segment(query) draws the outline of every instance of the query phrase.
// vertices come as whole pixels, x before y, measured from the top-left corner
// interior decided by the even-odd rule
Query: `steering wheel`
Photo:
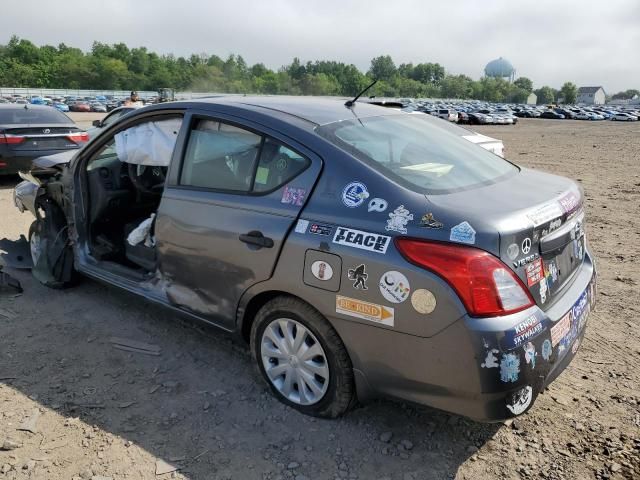
[[[167,167],[138,165],[136,164],[128,163],[127,165],[129,177],[136,188],[142,192],[156,195],[160,195],[165,182]]]

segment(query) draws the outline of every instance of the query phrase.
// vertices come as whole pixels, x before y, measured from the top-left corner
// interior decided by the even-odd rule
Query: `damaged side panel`
[[[36,217],[31,234],[39,236],[40,244],[40,253],[32,270],[33,275],[42,283],[50,287],[61,288],[72,282],[74,273],[74,257],[72,243],[74,237],[73,218],[73,205],[70,196],[73,191],[71,170],[68,164],[58,164],[40,169],[34,161],[35,167],[29,174],[34,178],[29,180],[32,184],[34,179],[38,181],[40,185],[34,189],[23,186],[20,190],[17,186],[16,194],[24,206],[29,208]]]

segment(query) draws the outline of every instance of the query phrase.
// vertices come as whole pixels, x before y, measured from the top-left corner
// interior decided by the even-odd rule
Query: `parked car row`
[[[85,97],[68,95],[54,97],[34,95],[26,97],[19,95],[13,95],[0,98],[0,103],[47,105],[53,107],[62,112],[92,112],[107,113],[123,105],[127,97],[116,97],[112,95],[83,96]],[[143,104],[151,104],[156,103],[157,97],[151,97],[143,100]]]
[[[620,107],[615,109],[607,106],[542,105],[500,104],[474,100],[462,101],[441,101],[401,99],[399,100],[377,101],[378,104],[388,104],[396,102],[406,111],[419,111],[430,114],[449,121],[466,124],[502,124],[511,125],[517,123],[517,118],[574,119],[596,121],[601,120],[624,121],[637,121],[640,117],[640,108]]]

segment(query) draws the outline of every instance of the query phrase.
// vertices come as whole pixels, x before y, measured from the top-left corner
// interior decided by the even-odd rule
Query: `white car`
[[[612,121],[637,121],[639,117],[630,114],[628,113],[615,113],[611,118]]]
[[[594,120],[594,118],[592,118],[592,112],[588,112],[582,111],[578,113],[577,113],[574,118],[580,120]]]
[[[438,110],[437,111],[437,116],[440,118],[447,120],[451,122],[457,122],[458,120],[458,113],[456,110],[450,109],[440,109]]]

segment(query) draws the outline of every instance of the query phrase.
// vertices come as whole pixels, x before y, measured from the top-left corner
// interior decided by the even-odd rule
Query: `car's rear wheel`
[[[261,374],[277,398],[284,403],[308,415],[330,418],[335,418],[345,413],[355,400],[355,392],[352,367],[348,354],[338,334],[322,315],[310,306],[297,298],[282,296],[274,299],[263,306],[257,314],[251,329],[251,349],[253,357]]]

